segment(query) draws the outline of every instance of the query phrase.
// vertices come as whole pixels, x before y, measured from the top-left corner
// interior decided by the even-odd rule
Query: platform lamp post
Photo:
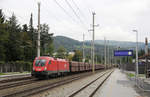
[[[138,31],[137,30],[133,30],[133,32],[136,32],[136,68],[135,72],[136,76],[136,80],[138,77]]]

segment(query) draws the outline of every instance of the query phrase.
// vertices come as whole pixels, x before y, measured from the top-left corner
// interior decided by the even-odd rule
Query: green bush
[[[28,72],[32,71],[32,62],[18,61],[14,62],[11,62],[11,64],[15,64],[16,66],[19,70],[21,72],[26,71],[30,71]]]
[[[4,61],[0,61],[0,65],[2,64],[6,64],[5,63]]]

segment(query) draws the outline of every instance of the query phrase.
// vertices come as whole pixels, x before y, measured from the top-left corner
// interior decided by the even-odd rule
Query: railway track
[[[31,75],[24,75],[22,76],[16,76],[10,77],[12,76],[9,77],[1,78],[0,83],[5,83],[17,81],[28,79],[31,79],[32,78]]]
[[[111,74],[113,71],[109,71],[105,73],[100,76],[86,85],[81,88],[70,95],[69,97],[93,97],[97,91],[103,84]],[[95,86],[91,86],[94,84],[95,84]],[[100,84],[96,84],[96,82],[98,83]]]
[[[90,72],[88,73],[86,73],[74,75],[68,76],[70,77],[63,78],[59,80],[53,81],[55,82],[49,82],[52,80],[50,80],[44,84],[40,86],[33,85],[35,86],[33,87],[29,87],[31,88],[23,89],[18,91],[12,92],[14,93],[3,94],[4,97],[24,97],[39,93],[40,92],[50,89],[55,88],[53,87],[57,87],[61,85],[67,84],[73,81],[86,77],[90,75],[92,75],[92,73]]]
[[[10,79],[10,83],[8,79],[6,82],[0,83],[0,90],[1,90],[14,87],[23,85],[30,84],[38,80],[39,79],[31,77],[27,77],[22,79],[17,79],[17,81],[13,80],[15,79],[11,80]]]

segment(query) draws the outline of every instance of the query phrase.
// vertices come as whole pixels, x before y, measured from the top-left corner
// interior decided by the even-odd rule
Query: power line
[[[71,5],[67,0],[65,0],[67,4],[71,9],[77,18],[81,23],[81,24],[86,25],[84,23],[78,15]],[[86,27],[86,26],[85,25],[85,27]]]
[[[60,21],[62,19],[59,19],[59,18],[55,16],[53,12],[52,12],[48,9],[46,7],[43,9],[45,9],[49,12],[47,12],[44,10],[47,15],[53,15],[53,17],[56,19],[54,20]],[[42,1],[45,2],[45,5],[50,7],[44,0]],[[50,12],[51,14],[48,13]]]
[[[55,3],[62,9],[64,13],[70,17],[73,21],[77,23],[75,19],[73,18],[72,17],[66,10],[63,6],[60,5],[62,4],[58,4],[60,3],[56,1],[58,0],[54,0]],[[80,20],[80,22],[84,25],[82,25],[84,29],[87,29],[83,22]],[[75,10],[72,8],[71,8],[71,9]],[[69,6],[69,5],[68,4],[68,6]],[[80,18],[80,17],[79,16],[79,18]]]
[[[52,13],[49,9],[45,8],[48,12],[45,11],[44,9],[45,13],[47,13],[47,15],[49,15],[48,11],[49,12],[52,14],[53,14],[54,18],[55,17],[56,21],[60,22],[61,19],[59,18],[54,16],[54,13]],[[69,31],[75,32],[79,32],[72,29],[72,28],[68,26],[67,29],[68,27]],[[47,6],[48,6],[47,2],[44,1]],[[65,24],[64,27],[66,27]],[[56,32],[56,29],[55,30]]]
[[[90,15],[91,13],[93,9],[93,8],[90,7],[88,3],[87,5],[87,2],[84,1],[84,4],[87,9]]]
[[[66,9],[62,7],[57,1],[58,0],[54,0],[55,3],[62,9],[64,13],[70,17],[70,19],[71,17],[73,21],[75,22],[77,21],[73,18],[72,18],[72,16],[65,10]]]
[[[85,15],[84,14],[80,9],[74,0],[71,0],[76,7],[79,11],[82,16],[86,19]]]

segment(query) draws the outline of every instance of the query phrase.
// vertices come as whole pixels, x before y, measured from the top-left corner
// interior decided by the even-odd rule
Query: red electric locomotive
[[[35,58],[34,62],[33,63],[33,67],[32,76],[39,77],[45,77],[43,76],[48,77],[50,75],[60,75],[60,74],[69,72],[69,62],[64,59],[55,59],[51,57],[42,56],[40,57]]]
[[[49,76],[56,75],[64,74],[69,73],[73,73],[82,72],[91,71],[92,69],[92,64],[80,62],[76,62],[72,61],[69,62],[64,59],[58,59],[57,57],[57,59],[50,57],[44,56],[39,57],[35,58],[35,59],[33,63],[33,67],[32,76],[39,77],[44,77],[48,78]],[[97,70],[104,69],[104,65],[96,64],[95,65],[95,70]]]

